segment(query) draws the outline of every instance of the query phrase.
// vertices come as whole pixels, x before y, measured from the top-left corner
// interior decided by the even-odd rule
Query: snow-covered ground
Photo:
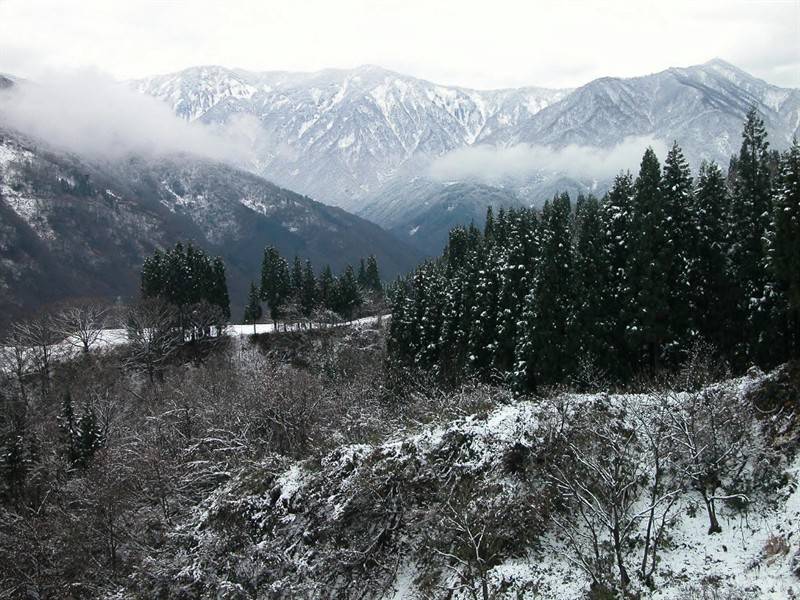
[[[274,333],[276,330],[276,326],[271,323],[263,323],[255,325],[255,332],[253,324],[243,324],[229,325],[226,329],[226,334],[233,336],[243,336],[255,334]],[[311,323],[311,328],[316,329],[324,327],[342,326],[359,327],[387,319],[391,315],[377,315],[354,320],[349,322],[345,322],[334,325],[315,323]],[[279,323],[277,327],[277,332],[306,330],[309,328],[306,323],[302,325],[294,324],[288,324],[286,325]]]
[[[542,401],[511,401],[489,411],[442,424],[427,425],[413,432],[400,432],[382,443],[344,446],[321,459],[318,464],[292,463],[273,481],[274,502],[257,492],[249,497],[238,482],[214,495],[208,514],[234,504],[247,514],[251,523],[259,523],[264,537],[257,547],[275,549],[291,546],[296,572],[313,579],[320,555],[344,551],[341,547],[307,546],[294,538],[299,532],[321,530],[349,535],[363,506],[364,484],[377,499],[400,489],[422,495],[421,512],[442,510],[435,489],[461,477],[474,478],[487,493],[484,500],[518,508],[531,497],[519,492],[529,485],[538,486],[536,477],[524,484],[505,468],[504,457],[518,443],[534,448],[543,442],[554,406]],[[708,599],[777,600],[800,598],[800,580],[795,575],[800,557],[800,456],[781,455],[781,481],[767,492],[754,493],[744,511],[718,501],[717,510],[723,532],[709,536],[707,515],[700,496],[688,489],[681,495],[665,535],[651,591],[634,574],[641,559],[641,542],[645,521],[640,522],[625,560],[641,598],[660,600]],[[576,564],[563,532],[555,522],[550,520],[538,541],[496,564],[487,574],[493,599],[540,598],[559,600],[579,600],[587,597],[590,579]],[[414,525],[405,522],[401,531],[393,578],[378,597],[388,600],[420,600],[431,597],[430,581],[436,572],[412,550],[426,543]],[[719,385],[727,393],[741,398],[763,385],[770,375],[755,373]],[[438,590],[453,589],[453,600],[472,597],[453,575],[439,571]],[[644,395],[603,395],[612,405],[633,409],[647,399]],[[575,405],[597,401],[598,396],[573,394],[562,396]],[[675,394],[675,401],[688,397],[684,394]],[[770,444],[759,432],[760,443]],[[290,586],[288,577],[278,586]]]
[[[785,484],[777,488],[771,498],[758,497],[744,510],[737,510],[722,502],[717,502],[717,513],[723,532],[710,535],[708,517],[700,497],[688,492],[680,499],[674,523],[667,531],[668,542],[660,552],[654,591],[641,586],[642,597],[655,600],[720,599],[786,600],[800,597],[800,580],[795,574],[800,566],[800,457],[799,453],[784,468]],[[526,556],[505,560],[490,571],[489,578],[493,590],[508,589],[508,594],[498,594],[497,598],[544,598],[556,600],[579,600],[587,598],[590,581],[587,575],[568,559],[570,551],[560,530],[551,524],[537,548],[530,550]],[[488,466],[524,432],[537,428],[533,423],[544,414],[542,404],[518,402],[494,410],[484,419],[468,418],[463,422],[425,430],[417,435],[390,443],[399,446],[412,443],[418,452],[429,452],[439,446],[447,432],[458,431],[470,438],[470,453],[476,469]],[[418,591],[413,583],[422,573],[409,560],[399,568],[393,585],[385,600],[421,600],[430,596]],[[722,384],[738,395],[747,394],[762,385],[768,376],[753,374]],[[611,395],[612,401],[632,407],[644,399],[644,395]],[[578,403],[593,401],[593,395],[570,395],[571,400]],[[627,558],[629,571],[634,572],[636,551]],[[777,542],[784,547],[777,552],[767,550]]]

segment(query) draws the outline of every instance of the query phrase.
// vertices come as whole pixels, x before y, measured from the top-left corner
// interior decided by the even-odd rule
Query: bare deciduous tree
[[[25,403],[27,400],[25,376],[32,360],[32,353],[26,342],[18,328],[12,327],[2,342],[2,348],[0,348],[0,370],[15,381],[20,396]]]
[[[32,318],[14,324],[13,328],[18,339],[32,351],[32,362],[39,373],[42,396],[46,395],[49,384],[50,370],[56,345],[63,340],[63,336],[59,330],[52,315],[46,312],[41,312]]]
[[[454,485],[443,504],[441,512],[432,520],[433,529],[444,536],[431,549],[435,555],[442,559],[456,581],[446,586],[448,597],[455,592],[464,592],[475,600],[489,600],[492,596],[490,585],[489,573],[500,555],[501,536],[498,531],[502,528],[504,515],[497,505],[490,501],[491,494],[483,495],[488,490],[480,488],[476,481],[468,480],[459,485]]]
[[[109,309],[101,304],[90,302],[84,302],[65,307],[55,318],[58,328],[69,344],[81,350],[84,354],[88,354],[92,346],[101,338],[108,319]]]
[[[639,573],[643,581],[652,584],[652,577],[658,562],[658,553],[667,526],[674,515],[677,502],[681,495],[683,482],[678,464],[677,443],[670,425],[671,414],[673,409],[666,396],[658,394],[652,396],[638,405],[636,418],[642,433],[643,450],[650,474],[646,486],[646,492],[650,510],[645,514],[646,524],[641,564]]]
[[[626,559],[632,536],[637,532],[643,520],[647,520],[647,540],[641,570],[649,574],[648,559],[655,561],[658,546],[669,511],[678,494],[664,483],[666,442],[657,420],[638,422],[629,418],[629,407],[612,403],[606,396],[599,396],[578,410],[566,426],[560,425],[556,447],[558,455],[549,469],[549,476],[556,488],[561,505],[553,518],[575,556],[569,559],[587,573],[596,588],[613,587],[614,582],[608,580],[608,573],[615,564],[620,587],[626,588],[630,582]],[[647,501],[643,507],[638,505],[641,489],[649,477],[650,483]]]

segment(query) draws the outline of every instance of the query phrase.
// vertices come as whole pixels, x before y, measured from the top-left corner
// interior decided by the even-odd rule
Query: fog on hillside
[[[129,155],[155,156],[176,153],[189,153],[213,159],[242,164],[248,161],[254,140],[261,133],[256,117],[238,116],[222,127],[186,122],[175,115],[168,104],[143,94],[95,70],[75,70],[49,74],[36,82],[22,81],[0,92],[0,125],[23,133],[57,148],[65,149],[88,158],[116,159]]]

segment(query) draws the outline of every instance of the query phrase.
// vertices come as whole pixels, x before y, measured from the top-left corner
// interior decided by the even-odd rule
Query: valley
[[[800,3],[709,0],[676,3],[443,0],[439,2],[195,0],[0,0],[0,600],[797,600],[800,596],[800,38]]]

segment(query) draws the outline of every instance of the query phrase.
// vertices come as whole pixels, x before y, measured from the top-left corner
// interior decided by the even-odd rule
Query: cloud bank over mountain
[[[154,156],[178,153],[187,153],[228,162],[243,163],[251,159],[251,149],[261,134],[257,118],[247,115],[238,116],[224,125],[208,125],[187,122],[177,117],[168,106],[156,99],[139,93],[95,70],[77,70],[50,74],[38,82],[22,81],[0,93],[0,125],[46,142],[50,145],[93,159],[118,159],[130,155]]]
[[[648,146],[653,148],[658,156],[664,158],[667,150],[664,142],[651,136],[633,136],[627,138],[617,145],[608,148],[573,144],[558,148],[542,145],[519,144],[507,147],[484,145],[460,148],[434,160],[428,172],[432,178],[439,181],[472,180],[490,184],[510,180],[523,180],[541,173],[557,172],[575,178],[607,179],[624,170],[636,171],[639,162],[644,151]]]

